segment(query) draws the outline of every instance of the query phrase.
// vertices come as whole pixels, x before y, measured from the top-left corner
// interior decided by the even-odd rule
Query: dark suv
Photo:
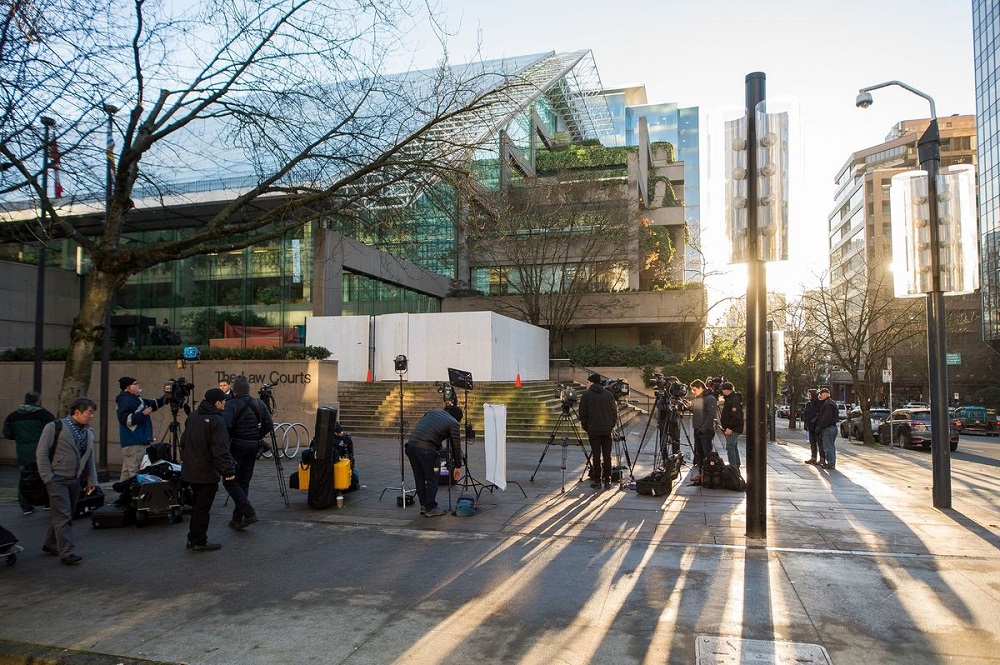
[[[897,445],[903,448],[909,449],[915,446],[922,446],[930,450],[932,442],[931,417],[930,409],[924,408],[904,408],[893,411],[891,417],[880,423],[878,427],[878,439],[880,443],[892,446]],[[950,451],[956,451],[958,446],[958,430],[949,422],[949,435]]]

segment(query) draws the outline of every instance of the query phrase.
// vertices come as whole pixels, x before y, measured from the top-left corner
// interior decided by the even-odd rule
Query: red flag
[[[50,143],[49,154],[50,166],[52,170],[54,183],[53,191],[55,199],[62,198],[63,194],[63,190],[60,179],[60,155],[56,140],[54,137]]]

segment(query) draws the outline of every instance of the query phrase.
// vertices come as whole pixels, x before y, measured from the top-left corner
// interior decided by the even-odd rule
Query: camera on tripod
[[[163,391],[167,402],[170,406],[172,411],[176,413],[181,407],[184,407],[195,387],[193,383],[190,383],[182,376],[176,379],[169,379],[164,385]]]
[[[602,385],[613,395],[616,400],[622,399],[630,394],[630,388],[629,384],[625,378],[613,379],[608,378],[602,381]]]
[[[273,384],[265,383],[258,390],[259,397],[262,399],[270,398],[273,397]]]
[[[557,395],[560,400],[563,412],[568,413],[574,404],[575,406],[579,399],[576,388],[571,385],[565,384],[560,387]]]

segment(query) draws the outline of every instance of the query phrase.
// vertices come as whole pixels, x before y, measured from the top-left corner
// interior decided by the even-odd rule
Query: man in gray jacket
[[[85,488],[96,486],[98,482],[94,452],[94,436],[90,424],[96,410],[96,402],[86,397],[79,397],[70,404],[70,416],[48,424],[43,428],[36,450],[36,458],[39,474],[46,486],[51,508],[51,520],[42,550],[46,553],[60,558],[61,563],[74,566],[82,561],[82,557],[76,553],[73,528],[73,516],[81,491],[81,485]]]

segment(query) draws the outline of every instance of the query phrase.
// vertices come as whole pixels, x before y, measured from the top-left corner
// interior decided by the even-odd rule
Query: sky
[[[873,92],[874,104],[864,111],[854,106],[858,88],[897,79],[932,96],[939,116],[975,113],[971,10],[971,0],[755,0],[633,0],[627,3],[587,0],[437,0],[438,13],[448,31],[449,59],[457,63],[476,59],[477,49],[484,58],[591,49],[605,88],[645,83],[649,103],[671,102],[700,108],[702,137],[702,221],[710,272],[729,270],[719,197],[713,193],[725,178],[720,165],[707,159],[710,120],[742,113],[747,73],[765,72],[768,102],[785,102],[800,110],[801,170],[791,196],[789,261],[768,266],[768,287],[795,294],[804,286],[815,286],[828,267],[827,217],[833,207],[834,177],[852,152],[883,142],[891,127],[900,120],[929,117],[928,102],[896,86]],[[745,271],[740,268],[712,288],[722,292],[745,288]],[[418,49],[415,65],[431,67],[439,56],[430,40],[426,52]]]

